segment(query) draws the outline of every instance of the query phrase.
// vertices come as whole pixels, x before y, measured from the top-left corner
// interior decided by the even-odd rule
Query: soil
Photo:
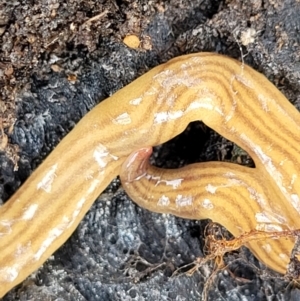
[[[58,143],[75,125],[80,119],[98,103],[152,68],[176,56],[201,51],[217,52],[244,61],[267,77],[278,87],[296,107],[300,109],[300,0],[222,0],[170,0],[166,1],[152,0],[66,0],[1,0],[0,5],[0,204],[6,202]],[[118,179],[115,179],[95,203],[70,239],[36,272],[6,295],[2,300],[154,300],[201,300],[207,291],[207,300],[300,300],[300,293],[295,283],[267,269],[245,247],[224,257],[228,267],[214,273],[214,261],[199,267],[190,277],[186,273],[190,266],[182,268],[203,256],[204,234],[208,221],[192,221],[151,213],[136,206],[124,193]],[[232,161],[252,166],[251,158],[240,149],[199,122],[190,125],[182,135],[163,145],[156,148],[152,161],[158,166],[176,167],[198,161],[219,160]],[[223,228],[223,235],[230,236]]]

